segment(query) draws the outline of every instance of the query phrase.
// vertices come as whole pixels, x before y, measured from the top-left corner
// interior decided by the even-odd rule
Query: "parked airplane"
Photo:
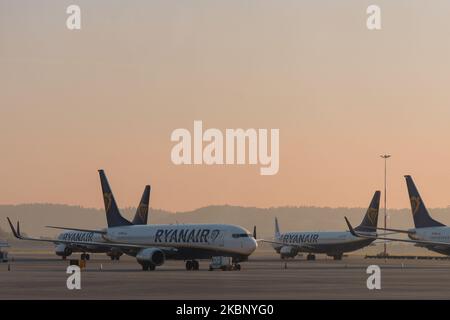
[[[143,270],[153,270],[164,263],[166,259],[186,260],[186,270],[199,270],[198,259],[210,259],[216,256],[231,257],[235,269],[240,269],[239,262],[246,261],[249,255],[254,252],[257,247],[257,243],[254,237],[245,229],[236,225],[219,224],[133,225],[121,216],[108,185],[102,184],[107,187],[104,191],[105,204],[107,215],[108,227],[102,230],[90,230],[73,228],[55,227],[68,230],[79,232],[82,237],[74,237],[70,239],[57,239],[53,240],[25,237],[21,235],[18,221],[15,229],[8,217],[8,222],[15,237],[24,240],[42,241],[59,243],[59,246],[79,246],[83,248],[95,247],[106,248],[113,248],[132,256],[136,257],[137,262],[142,266]]]
[[[411,205],[411,210],[415,227],[408,230],[385,228],[376,228],[378,229],[398,233],[406,233],[411,240],[386,237],[377,237],[373,235],[362,234],[355,229],[353,229],[347,218],[345,218],[350,230],[352,234],[360,238],[407,242],[414,243],[418,246],[424,247],[432,251],[446,255],[450,255],[450,227],[446,226],[442,223],[435,220],[431,217],[415,185],[411,176],[407,175],[405,177]]]
[[[295,257],[299,252],[308,252],[307,260],[315,260],[315,253],[323,253],[333,257],[336,261],[342,259],[343,253],[358,250],[372,243],[375,239],[361,239],[352,235],[349,231],[337,232],[294,232],[280,233],[277,217],[275,220],[275,241],[261,240],[272,244],[277,253],[279,253],[281,258]],[[372,235],[376,235],[376,229],[378,218],[380,195],[380,191],[376,191],[362,222],[357,228],[358,232],[367,233]]]
[[[56,255],[60,256],[64,259],[73,253],[77,252],[81,252],[81,260],[87,260],[91,259],[89,253],[105,253],[113,260],[119,260],[124,251],[119,248],[113,247],[106,243],[103,245],[81,245],[74,242],[70,243],[58,241],[65,240],[69,241],[74,240],[87,240],[95,242],[105,242],[100,234],[88,231],[76,230],[69,230],[61,233],[55,242],[56,246],[55,251]],[[103,170],[99,170],[99,173],[104,201],[107,221],[107,225],[111,227],[131,225],[143,225],[147,224],[150,193],[151,189],[148,184],[145,188],[143,194],[135,215],[133,221],[131,222],[121,216],[105,174]],[[55,227],[50,226],[48,227],[60,229]]]

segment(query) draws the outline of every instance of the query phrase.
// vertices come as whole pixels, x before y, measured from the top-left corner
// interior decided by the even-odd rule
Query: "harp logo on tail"
[[[112,198],[112,193],[104,193],[103,195],[105,204],[106,212],[108,212],[111,206]]]
[[[410,196],[411,208],[412,206],[412,211],[413,217],[418,212],[421,202],[421,201],[420,197],[416,197],[412,196],[411,198]]]
[[[375,208],[371,208],[371,206],[368,210],[367,215],[367,217],[371,225],[375,225],[377,224],[378,210]]]
[[[139,209],[139,215],[144,221],[145,215],[148,209],[148,205],[146,204],[142,204]]]

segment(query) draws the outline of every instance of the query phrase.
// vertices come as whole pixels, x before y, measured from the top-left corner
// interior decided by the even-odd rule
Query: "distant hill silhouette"
[[[257,225],[258,237],[272,237],[274,228],[274,216],[278,217],[281,231],[298,230],[312,231],[335,230],[347,230],[343,216],[347,216],[354,225],[359,225],[367,208],[294,207],[284,207],[262,208],[222,205],[203,207],[192,211],[182,212],[170,212],[158,209],[150,209],[149,223],[227,223],[240,225],[251,231],[254,225]],[[22,204],[20,205],[0,205],[0,240],[6,238],[11,240],[10,230],[6,220],[8,215],[14,222],[19,219],[21,223],[21,229],[29,235],[40,236],[54,236],[61,231],[46,228],[45,225],[51,225],[84,228],[102,228],[106,226],[105,214],[103,209],[87,208],[76,206],[53,204]],[[407,209],[392,209],[387,211],[390,216],[388,225],[397,228],[413,228],[410,208]],[[450,208],[438,208],[430,210],[434,218],[450,226]],[[130,220],[134,216],[135,208],[127,208],[121,210],[124,216]],[[380,209],[379,226],[383,224],[383,211]]]

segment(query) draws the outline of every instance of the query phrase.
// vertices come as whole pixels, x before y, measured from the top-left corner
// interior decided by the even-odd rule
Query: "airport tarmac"
[[[8,272],[8,264],[0,264],[0,299],[448,299],[450,295],[448,288],[450,281],[450,261],[382,260],[351,256],[345,258],[341,261],[334,261],[322,255],[315,261],[307,261],[303,258],[289,260],[287,264],[272,253],[255,254],[250,261],[242,263],[242,271],[208,271],[208,261],[200,261],[200,271],[185,271],[183,261],[168,261],[155,271],[144,272],[132,257],[122,257],[119,262],[108,260],[106,256],[98,254],[91,258],[81,275],[81,290],[68,290],[66,285],[68,261],[63,261],[51,253],[15,253]],[[366,284],[367,278],[366,267],[375,263],[381,267],[381,290],[368,290]]]

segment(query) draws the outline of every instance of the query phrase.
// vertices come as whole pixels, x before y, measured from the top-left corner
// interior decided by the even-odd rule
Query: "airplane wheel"
[[[150,266],[147,264],[142,264],[142,267],[143,271],[148,271]]]
[[[149,268],[149,270],[154,271],[156,268],[156,266],[154,265],[150,265]]]
[[[344,255],[340,254],[338,255],[334,255],[333,258],[335,260],[342,260],[342,256]]]
[[[66,260],[67,258],[68,257],[64,256],[63,255],[62,260]]]
[[[194,261],[192,262],[193,268],[191,269],[195,270],[199,270],[199,262],[198,261]]]
[[[80,259],[82,260],[86,260],[86,255],[85,254],[81,254]]]
[[[314,261],[315,259],[315,255],[311,254],[308,254],[307,257],[307,261]]]
[[[112,261],[116,259],[115,258],[114,256],[110,256],[110,258]]]
[[[236,267],[235,265],[236,270],[240,271],[241,269],[241,268],[240,264],[236,264]]]
[[[191,261],[190,260],[186,262],[186,270],[190,271],[191,269],[192,271],[193,266]]]
[[[85,255],[86,260],[90,260],[90,255],[88,254]]]

